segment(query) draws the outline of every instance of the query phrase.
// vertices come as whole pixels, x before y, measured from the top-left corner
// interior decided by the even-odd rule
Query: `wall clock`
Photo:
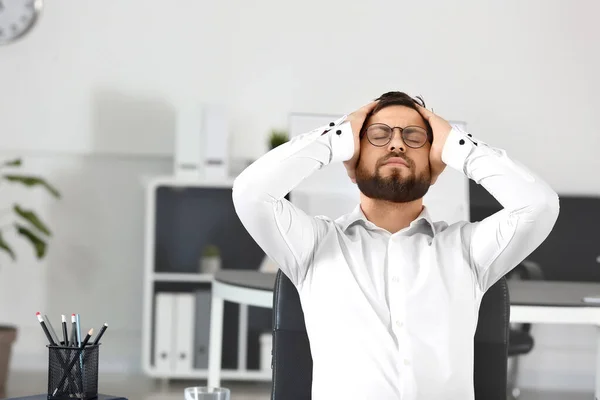
[[[12,43],[27,34],[35,25],[42,10],[43,0],[0,0],[0,45]]]

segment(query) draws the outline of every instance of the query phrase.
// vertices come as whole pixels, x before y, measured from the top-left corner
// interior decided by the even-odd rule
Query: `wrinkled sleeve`
[[[504,150],[491,147],[485,143],[454,127],[448,137],[442,153],[442,160],[449,166],[459,171],[482,186],[502,205],[503,209],[479,222],[469,223],[463,226],[461,234],[463,239],[464,247],[480,288],[484,292],[498,280],[521,262],[545,240],[553,228],[559,213],[559,196],[541,179],[522,165],[510,159]]]
[[[232,196],[236,212],[245,228],[267,255],[278,264],[281,269],[297,287],[303,282],[318,240],[327,230],[326,221],[308,215],[285,199],[286,195],[314,172],[332,163],[349,160],[354,154],[354,140],[350,122],[343,117],[327,125],[296,137],[272,150],[257,160],[243,171],[234,181]]]

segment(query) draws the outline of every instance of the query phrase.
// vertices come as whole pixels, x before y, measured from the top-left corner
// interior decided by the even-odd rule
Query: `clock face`
[[[0,45],[9,43],[25,35],[34,25],[42,8],[42,0],[0,0]]]

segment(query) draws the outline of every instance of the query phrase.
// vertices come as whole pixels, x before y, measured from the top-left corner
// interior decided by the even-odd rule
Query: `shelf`
[[[153,281],[158,282],[212,282],[213,278],[213,274],[187,273],[173,273],[164,272],[160,273],[154,273],[152,276]]]
[[[196,178],[190,177],[166,176],[147,176],[142,178],[142,183],[147,186],[154,187],[162,187],[160,186],[168,187],[191,188],[195,187],[200,188],[218,188],[231,189],[235,179],[231,177],[220,179],[213,179],[201,177]]]
[[[254,381],[271,381],[272,377],[272,371],[250,370],[222,369],[220,373],[220,379],[225,380]],[[206,379],[208,376],[208,370],[204,369],[197,369],[185,372],[179,372],[175,371],[171,372],[167,372],[159,371],[155,369],[151,369],[148,374],[155,378],[186,379]]]

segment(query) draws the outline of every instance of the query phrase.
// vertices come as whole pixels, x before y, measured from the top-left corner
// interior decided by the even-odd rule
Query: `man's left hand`
[[[442,152],[447,138],[452,128],[450,124],[446,120],[423,107],[417,104],[416,105],[419,111],[422,116],[430,125],[433,131],[433,142],[430,151],[430,156],[431,180],[433,185],[446,166],[446,165],[442,160]]]

